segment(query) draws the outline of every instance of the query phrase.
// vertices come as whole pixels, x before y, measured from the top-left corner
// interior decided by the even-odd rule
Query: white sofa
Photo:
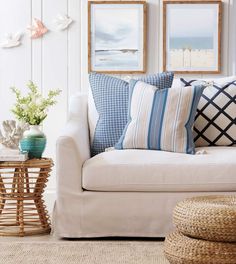
[[[206,147],[196,149],[201,153],[196,155],[183,154],[146,150],[113,150],[102,153],[92,158],[90,156],[90,143],[88,119],[93,121],[93,117],[88,116],[87,106],[88,102],[87,96],[82,94],[73,98],[70,105],[70,112],[68,121],[62,134],[57,141],[57,157],[56,161],[57,177],[57,198],[54,213],[54,229],[60,237],[93,237],[116,236],[163,237],[172,230],[172,211],[177,202],[189,197],[202,195],[219,194],[231,194],[236,192],[236,147]]]

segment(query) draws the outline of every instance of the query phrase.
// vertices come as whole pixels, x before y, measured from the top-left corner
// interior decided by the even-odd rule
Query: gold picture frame
[[[147,20],[147,5],[146,1],[88,1],[88,71],[90,72],[94,71],[103,73],[120,74],[125,73],[127,74],[146,73],[146,48]]]

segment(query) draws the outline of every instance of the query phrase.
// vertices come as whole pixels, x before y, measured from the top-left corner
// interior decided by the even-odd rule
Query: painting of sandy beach
[[[90,25],[91,29],[89,50],[90,70],[100,72],[144,72],[144,4],[131,4],[130,2],[114,3],[109,4],[109,0],[106,4],[97,2],[90,5]]]
[[[220,48],[219,32],[220,14],[220,7],[218,3],[201,4],[186,3],[186,1],[178,1],[178,4],[174,3],[175,2],[166,4],[164,9],[166,18],[164,28],[165,28],[164,37],[165,41],[164,52],[164,68],[171,71],[187,73],[188,72],[210,72],[215,73],[219,72]]]

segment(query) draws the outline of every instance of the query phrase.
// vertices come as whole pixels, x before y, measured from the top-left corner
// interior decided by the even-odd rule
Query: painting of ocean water
[[[213,37],[171,37],[170,40],[170,49],[184,49],[188,48],[193,50],[207,49],[213,49],[213,45],[214,45],[213,41],[214,41]]]
[[[141,52],[135,49],[133,50],[96,50],[95,53],[95,66],[98,67],[108,67],[113,69],[118,68],[137,68],[139,65],[138,60],[139,62],[139,53]]]
[[[187,3],[185,4],[167,4],[166,12],[166,41],[167,45],[166,58],[167,70],[185,72],[198,71],[214,71],[218,69],[218,56],[219,52],[218,29],[219,20],[218,22],[219,4],[195,4]]]
[[[143,71],[143,22],[144,10],[142,4],[92,4],[92,16],[91,27],[92,31],[91,38],[91,54],[92,70],[97,71],[114,71],[112,72],[120,71],[124,72],[127,71]]]

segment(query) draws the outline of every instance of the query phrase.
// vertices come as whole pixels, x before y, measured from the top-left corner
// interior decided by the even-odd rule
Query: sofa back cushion
[[[128,107],[129,87],[129,83],[123,80],[107,75],[96,73],[91,73],[89,77],[91,91],[89,97],[89,116],[91,136],[91,155],[93,156],[102,152],[107,148],[112,147],[116,144],[122,134],[128,119]],[[156,74],[141,77],[140,79],[155,86],[159,89],[167,88],[171,87],[173,79],[173,73],[169,72]]]

